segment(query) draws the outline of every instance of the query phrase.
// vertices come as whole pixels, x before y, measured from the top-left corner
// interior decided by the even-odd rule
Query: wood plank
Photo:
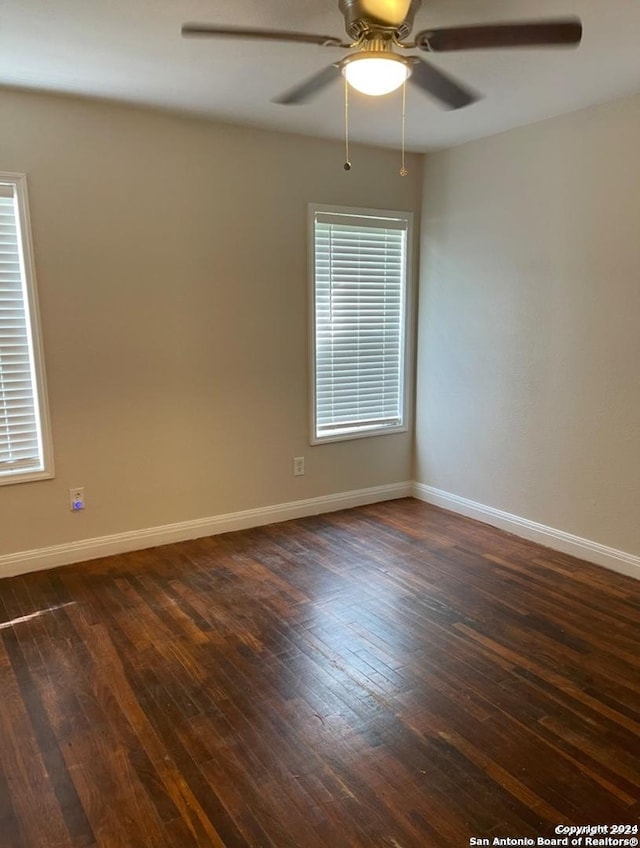
[[[327,848],[448,848],[469,843],[470,836],[551,836],[556,823],[638,823],[640,818],[640,583],[417,501],[405,499],[157,548],[0,581],[0,843],[7,848]]]

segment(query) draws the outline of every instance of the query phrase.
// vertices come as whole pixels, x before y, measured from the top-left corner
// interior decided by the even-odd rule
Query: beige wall
[[[310,202],[420,210],[421,157],[410,157],[410,179],[399,178],[399,153],[357,147],[352,154],[353,170],[346,175],[339,144],[70,99],[0,92],[0,170],[27,172],[56,461],[55,480],[0,487],[0,554],[411,479],[411,433],[309,447],[307,420],[306,204]],[[81,515],[69,512],[68,488],[85,485],[87,508]],[[306,477],[292,478],[292,456],[306,456]]]
[[[420,295],[416,463],[418,482],[632,553],[640,554],[640,166],[640,97],[583,111],[428,157],[425,171]]]

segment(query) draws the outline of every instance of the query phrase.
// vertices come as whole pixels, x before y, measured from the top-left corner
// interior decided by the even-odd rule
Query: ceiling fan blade
[[[514,23],[504,23],[425,30],[417,34],[415,38],[416,47],[428,51],[439,52],[472,49],[575,45],[580,43],[582,36],[582,25],[580,20],[576,18]]]
[[[286,105],[301,104],[307,101],[318,93],[340,75],[340,70],[337,64],[332,64],[318,72],[274,99],[273,102]]]
[[[423,60],[414,57],[413,69],[409,81],[437,99],[448,109],[459,109],[472,104],[480,99],[480,95],[464,86],[452,77]]]
[[[181,30],[183,36],[190,37],[222,37],[252,40],[263,40],[284,41],[314,44],[322,46],[342,46],[346,47],[351,45],[344,44],[340,38],[323,35],[319,35],[290,31],[284,31],[246,28],[227,27],[195,23],[185,23]]]
[[[405,21],[411,5],[411,0],[361,0],[362,10],[366,16],[380,22],[381,24],[396,27],[400,26]]]

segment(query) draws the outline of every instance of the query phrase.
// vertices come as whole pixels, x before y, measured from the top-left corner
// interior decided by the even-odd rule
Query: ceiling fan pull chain
[[[403,177],[407,176],[408,172],[407,168],[405,166],[405,140],[406,118],[406,79],[402,86],[402,143],[401,147],[402,151],[401,156],[401,164],[400,175]]]
[[[352,166],[349,157],[349,87],[346,76],[344,80],[345,104],[345,160],[344,167],[345,171],[350,171]]]

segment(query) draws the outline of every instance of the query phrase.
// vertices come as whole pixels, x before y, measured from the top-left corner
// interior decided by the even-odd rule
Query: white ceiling
[[[281,106],[269,100],[345,54],[341,49],[285,43],[184,39],[179,35],[182,22],[195,21],[228,25],[290,29],[345,37],[337,0],[54,0],[0,0],[0,84],[107,98],[206,115],[220,120],[331,138],[343,138],[343,90],[339,80],[306,106]],[[576,50],[553,49],[485,51],[431,55],[430,60],[485,95],[480,102],[456,112],[447,112],[418,90],[408,89],[407,143],[410,149],[421,151],[446,146],[640,91],[640,0],[424,0],[413,30],[478,22],[578,15],[585,25],[582,45]],[[397,93],[379,99],[351,96],[351,139],[397,148],[401,131],[401,96]]]

